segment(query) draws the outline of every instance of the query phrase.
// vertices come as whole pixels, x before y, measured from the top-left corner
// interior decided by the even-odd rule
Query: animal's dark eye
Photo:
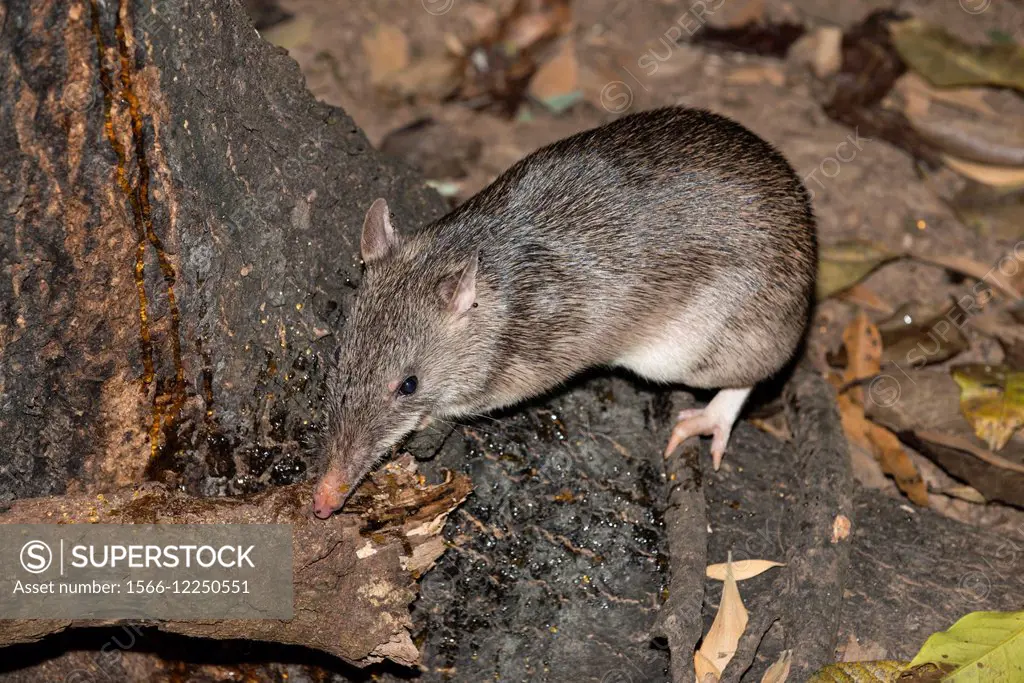
[[[411,376],[406,378],[397,391],[402,395],[406,395],[407,396],[412,394],[416,391],[418,384],[417,376]]]

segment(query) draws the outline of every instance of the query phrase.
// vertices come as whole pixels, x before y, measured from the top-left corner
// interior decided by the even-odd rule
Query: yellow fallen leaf
[[[736,581],[743,581],[757,576],[771,568],[787,566],[783,563],[760,559],[744,560],[732,563],[733,576]],[[706,569],[706,576],[714,580],[725,581],[727,576],[728,562],[709,565]]]
[[[740,638],[746,629],[748,614],[742,602],[730,560],[727,564],[727,569],[720,606],[714,620],[697,653],[718,672],[722,672],[734,656]],[[698,680],[704,680],[709,670],[705,669],[703,673],[698,669]],[[695,654],[695,667],[705,666]]]
[[[790,672],[792,657],[792,650],[784,650],[778,660],[771,665],[766,671],[761,680],[761,683],[786,683]]]
[[[1024,47],[1011,43],[980,45],[967,44],[938,26],[931,25],[918,19],[910,19],[903,21],[890,23],[889,28],[893,43],[900,56],[912,70],[916,71],[934,85],[942,87],[972,85],[992,85],[1009,87],[1024,91]]]
[[[1016,612],[974,612],[963,617],[947,630],[931,635],[911,663],[911,667],[929,664],[940,666],[948,672],[941,680],[950,683],[971,683],[983,681],[1024,681],[1024,611]]]
[[[977,489],[963,484],[940,489],[935,492],[971,503],[983,505],[989,502]]]
[[[976,435],[994,451],[1002,449],[1013,435],[1024,423],[1024,373],[1004,366],[989,366],[981,364],[969,364],[952,368],[951,373],[961,390],[960,401],[961,411],[973,428]]]

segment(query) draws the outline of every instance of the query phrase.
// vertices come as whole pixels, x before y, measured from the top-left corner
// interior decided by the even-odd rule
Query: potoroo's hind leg
[[[709,435],[713,437],[711,448],[714,470],[718,470],[722,461],[732,428],[745,401],[753,387],[721,389],[705,408],[684,410],[680,412],[677,423],[672,431],[668,445],[663,455],[667,459],[681,444],[691,437],[699,435]]]

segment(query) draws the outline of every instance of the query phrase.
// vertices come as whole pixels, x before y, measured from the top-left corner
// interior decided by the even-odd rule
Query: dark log
[[[668,459],[665,465],[669,484],[668,503],[664,515],[668,544],[672,559],[671,575],[668,593],[659,615],[659,631],[664,635],[671,653],[671,671],[673,683],[689,683],[696,679],[691,656],[703,634],[702,610],[703,592],[693,588],[702,585],[707,564],[706,504],[699,458],[704,457],[697,445],[691,442],[685,446],[679,454]]]

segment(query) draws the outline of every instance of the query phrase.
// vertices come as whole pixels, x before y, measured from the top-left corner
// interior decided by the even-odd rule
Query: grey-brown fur
[[[693,109],[669,108],[635,114],[555,143],[523,159],[489,186],[450,214],[412,234],[397,226],[401,241],[383,258],[368,264],[344,337],[330,397],[326,448],[331,467],[353,486],[380,456],[426,416],[452,418],[485,412],[546,391],[590,366],[631,364],[621,359],[663,334],[678,334],[680,345],[701,350],[690,362],[660,365],[648,354],[635,351],[649,379],[709,388],[751,386],[775,373],[789,360],[805,328],[816,267],[816,236],[808,195],[787,161],[767,143],[727,118]],[[457,316],[444,303],[463,270],[477,257],[475,307]],[[412,396],[396,396],[387,384],[416,374],[420,387]]]

